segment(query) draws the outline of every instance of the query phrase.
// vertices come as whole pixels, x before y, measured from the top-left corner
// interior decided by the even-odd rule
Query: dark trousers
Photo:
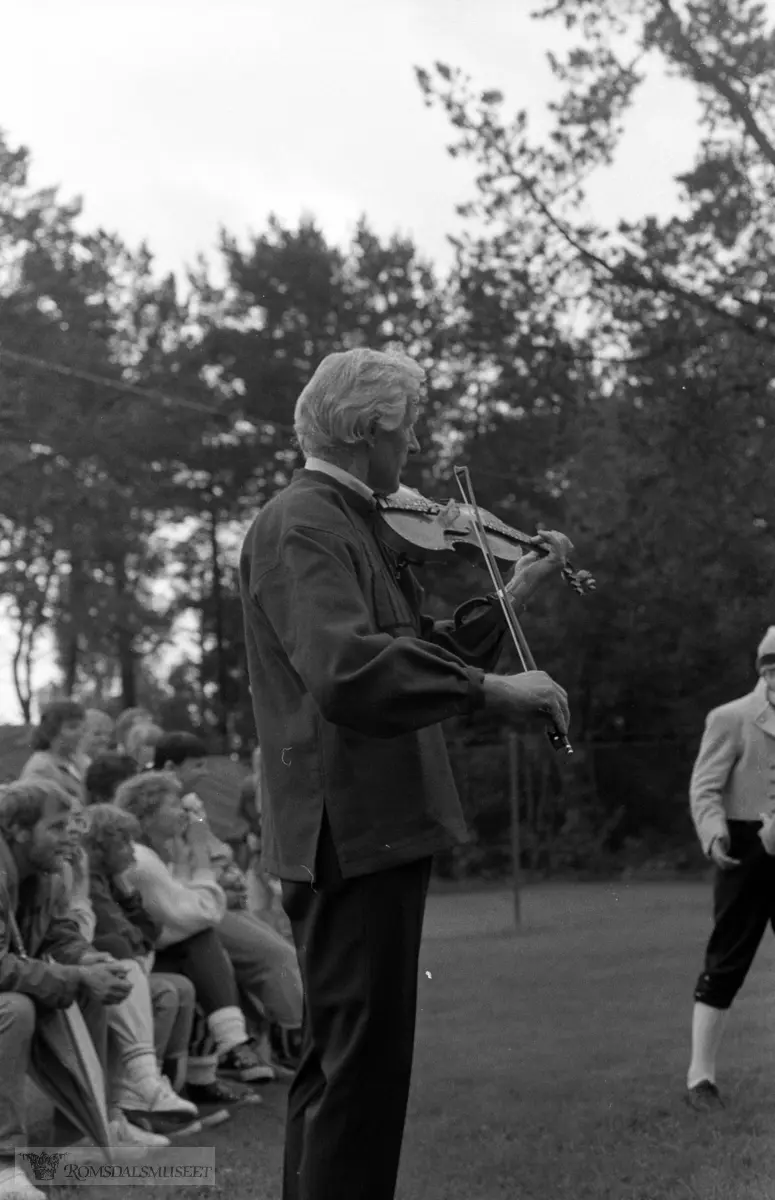
[[[431,861],[430,857],[354,879],[343,880],[325,816],[317,855],[315,884],[283,881],[283,906],[291,923],[301,969],[305,1000],[301,1060],[289,1091],[284,1162],[283,1200],[394,1200],[413,1061],[419,952]]]
[[[239,1006],[239,995],[233,968],[227,953],[214,929],[208,929],[156,952],[153,972],[184,975],[193,984],[197,1003],[206,1015],[226,1007]]]
[[[740,865],[726,870],[716,869],[713,893],[714,926],[707,947],[704,968],[698,980],[694,995],[695,1000],[717,1009],[728,1009],[744,982],[768,924],[775,930],[775,858],[765,851],[758,837],[761,822],[729,820],[730,856],[741,860]]]

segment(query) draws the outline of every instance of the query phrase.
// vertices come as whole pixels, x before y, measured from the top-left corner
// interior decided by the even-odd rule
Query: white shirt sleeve
[[[145,909],[163,927],[158,943],[159,948],[179,942],[192,935],[220,924],[226,910],[226,897],[217,883],[213,872],[209,868],[196,871],[186,882],[175,878],[158,855],[146,845],[135,844],[135,863],[123,876],[124,880],[139,892]]]

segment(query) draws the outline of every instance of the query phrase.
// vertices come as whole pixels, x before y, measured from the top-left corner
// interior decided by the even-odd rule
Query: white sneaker
[[[157,1134],[141,1129],[129,1122],[126,1115],[122,1114],[109,1122],[110,1142],[111,1147],[144,1146],[170,1146],[170,1139],[163,1135]]]
[[[169,1115],[178,1115],[196,1119],[198,1115],[197,1105],[184,1099],[176,1093],[165,1075],[155,1080],[144,1080],[139,1083],[123,1087],[116,1101],[124,1111],[141,1112],[148,1114]]]
[[[35,1187],[24,1171],[13,1166],[0,1168],[0,1200],[47,1200],[46,1193]]]

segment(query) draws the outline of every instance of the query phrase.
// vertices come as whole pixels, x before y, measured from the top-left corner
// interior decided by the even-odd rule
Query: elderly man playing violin
[[[306,464],[255,518],[242,547],[240,570],[250,685],[265,774],[263,866],[281,880],[283,905],[292,927],[304,984],[305,1016],[300,1064],[289,1091],[282,1200],[391,1200],[395,1190],[413,1059],[419,948],[433,854],[468,838],[440,723],[456,715],[486,709],[519,729],[536,722],[567,732],[569,716],[566,692],[540,670],[507,677],[493,674],[506,625],[494,597],[469,600],[448,621],[436,622],[422,614],[420,585],[380,537],[377,497],[395,492],[408,456],[419,449],[415,429],[425,372],[405,356],[358,349],[326,356],[298,398],[294,425]],[[542,535],[549,552],[539,561],[527,554],[508,583],[509,599],[519,606],[546,575],[562,569],[570,542],[555,533]]]

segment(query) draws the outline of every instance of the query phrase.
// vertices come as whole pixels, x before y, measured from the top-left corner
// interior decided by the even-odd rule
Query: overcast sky
[[[314,214],[331,240],[345,242],[364,211],[379,233],[406,232],[443,267],[449,260],[444,233],[455,231],[454,205],[471,197],[472,167],[445,154],[448,127],[441,113],[425,108],[412,69],[439,60],[466,70],[479,88],[501,88],[510,109],[526,107],[537,131],[547,128],[545,108],[555,89],[545,58],[547,48],[561,49],[566,35],[556,22],[534,22],[528,16],[536,0],[189,0],[0,0],[3,58],[0,74],[0,126],[13,144],[24,143],[32,151],[34,185],[60,184],[62,197],[83,196],[86,222],[116,231],[132,245],[147,239],[161,269],[179,269],[201,251],[212,253],[221,223],[240,236],[263,228],[270,211],[293,223],[304,211]],[[656,76],[645,86],[615,166],[594,181],[590,198],[593,215],[602,220],[667,213],[676,205],[675,173],[689,166],[697,140],[696,115],[688,86]],[[19,719],[8,664],[11,647],[0,627],[0,720]],[[51,671],[44,660],[37,679],[42,684]]]

